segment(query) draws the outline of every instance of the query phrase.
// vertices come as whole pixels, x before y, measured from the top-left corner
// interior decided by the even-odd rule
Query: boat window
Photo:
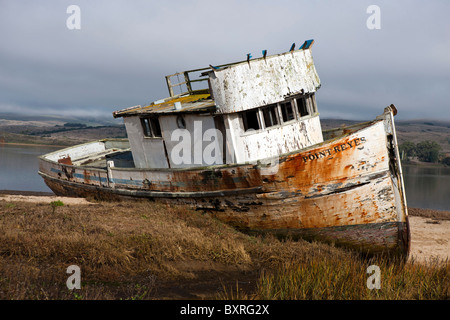
[[[284,102],[280,103],[280,105],[282,113],[283,121],[286,122],[294,119],[295,117],[294,110],[290,101],[286,102]]]
[[[151,136],[151,133],[150,124],[148,120],[149,119],[141,119],[142,126],[143,128],[144,136]]]
[[[262,109],[265,125],[265,127],[269,127],[277,125],[279,122],[278,117],[277,106],[275,105],[271,105],[273,106],[266,107]]]
[[[144,136],[149,137],[162,137],[159,121],[156,117],[151,117],[149,118],[142,118],[141,121],[144,133]]]
[[[177,124],[178,128],[183,129],[187,128],[186,127],[186,124],[184,118],[180,115],[179,115],[176,120],[177,122]]]
[[[310,97],[311,107],[312,113],[316,113],[318,112],[317,109],[316,99],[314,94],[313,93]]]
[[[159,122],[160,121],[156,118],[150,118],[151,125],[152,129],[152,134],[153,132],[154,137],[162,137],[161,130]]]
[[[303,117],[309,115],[309,111],[307,107],[307,99],[306,99],[302,97],[296,99],[298,111],[298,115],[299,113],[300,117]]]
[[[251,110],[243,113],[242,112],[242,117],[244,126],[244,130],[247,131],[252,129],[255,130],[259,130],[260,128],[260,126],[258,120],[258,110]]]

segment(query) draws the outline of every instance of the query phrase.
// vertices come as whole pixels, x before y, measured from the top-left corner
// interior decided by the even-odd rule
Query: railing
[[[198,79],[190,80],[190,74],[197,72],[208,70],[210,68],[203,68],[201,69],[197,69],[185,71],[166,76],[166,80],[170,96],[172,97],[180,95],[190,94],[209,93],[209,88],[206,88],[194,90],[192,84],[193,83],[197,83],[205,81],[208,81],[208,77],[201,78],[202,74]],[[175,94],[174,87],[180,87],[180,94]],[[172,77],[177,77],[178,83],[173,83]],[[180,82],[180,75],[185,80]],[[183,92],[183,84],[186,88],[186,91]]]
[[[184,95],[189,94],[197,94],[208,93],[210,92],[209,87],[200,89],[193,89],[192,83],[198,83],[208,81],[209,77],[208,77],[206,72],[202,72],[197,79],[192,80],[189,74],[197,73],[203,71],[209,71],[226,67],[243,62],[247,62],[247,60],[242,61],[220,65],[214,67],[212,66],[205,68],[196,69],[180,72],[170,75],[166,76],[166,80],[170,96],[172,97]],[[180,93],[176,94],[174,88],[176,87],[180,87]],[[170,78],[177,77],[178,82],[174,83]],[[186,87],[186,91],[183,91],[182,87],[184,84]],[[180,75],[185,81],[180,80]]]

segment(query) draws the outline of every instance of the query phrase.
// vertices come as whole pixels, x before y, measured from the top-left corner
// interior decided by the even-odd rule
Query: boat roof
[[[146,106],[140,106],[140,105],[128,108],[113,112],[114,118],[139,115],[148,114],[163,114],[186,113],[212,113],[216,111],[216,106],[214,101],[211,97],[209,93],[205,94],[189,94],[175,97],[171,97],[156,101]],[[176,102],[179,107],[180,108],[176,108]]]
[[[263,50],[263,57],[252,59],[250,54],[247,55],[247,60],[215,66],[210,65],[208,68],[204,68],[185,71],[166,76],[166,81],[169,89],[170,97],[150,103],[152,104],[144,106],[139,105],[112,112],[114,118],[140,115],[186,113],[215,113],[217,109],[216,103],[211,95],[209,85],[208,88],[194,90],[191,83],[207,82],[211,72],[223,71],[243,64],[266,59],[267,50]],[[298,50],[294,50],[295,42],[289,51],[284,53],[271,56],[282,56],[295,51],[308,50],[315,41],[311,39],[304,42]],[[186,86],[187,90],[177,95],[174,94],[174,88],[179,86],[181,91],[181,86]],[[171,77],[180,77],[185,79],[178,83],[172,83]],[[200,73],[199,79],[191,79],[190,76],[196,73]]]

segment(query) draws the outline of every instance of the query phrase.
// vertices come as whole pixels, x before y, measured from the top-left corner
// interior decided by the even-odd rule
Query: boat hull
[[[262,208],[262,203],[254,201],[252,205],[249,199],[258,199],[250,194],[237,196],[233,194],[221,195],[206,195],[199,197],[178,198],[167,195],[163,197],[145,190],[116,190],[94,186],[81,186],[77,183],[73,183],[68,181],[62,182],[50,177],[43,176],[46,184],[56,195],[67,196],[84,197],[112,201],[141,198],[175,204],[187,204],[198,210],[205,210],[218,219],[227,223],[241,231],[250,234],[260,234],[269,233],[281,238],[303,239],[309,241],[319,241],[347,248],[370,255],[387,255],[404,259],[409,256],[410,236],[408,217],[401,221],[366,222],[355,224],[349,223],[344,225],[309,227],[295,227],[293,223],[270,223],[267,213],[253,214]],[[232,200],[237,201],[246,201],[245,206],[237,207],[231,204]],[[334,216],[348,216],[348,212],[344,211],[338,212],[332,210]],[[228,205],[224,207],[219,205],[225,199],[233,199],[227,201]],[[266,208],[265,212],[272,210]],[[309,211],[313,214],[317,211]],[[328,199],[332,203],[333,199]]]
[[[183,169],[144,169],[107,167],[103,169],[79,166],[51,160],[45,156],[40,158],[40,173],[51,190],[57,195],[87,197],[112,200],[123,198],[144,198],[172,203],[188,205],[194,208],[207,211],[219,219],[243,231],[251,233],[271,233],[277,235],[331,243],[369,254],[383,254],[407,258],[409,253],[410,237],[406,201],[395,133],[392,108],[388,107],[379,119],[356,128],[341,129],[331,132],[325,142],[274,159],[246,164],[213,166],[205,168]],[[60,154],[70,154],[70,148]]]

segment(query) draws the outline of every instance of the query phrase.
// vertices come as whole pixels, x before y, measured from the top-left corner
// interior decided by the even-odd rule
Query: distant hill
[[[450,152],[450,121],[424,120],[415,120],[413,121],[402,121],[396,122],[396,127],[399,143],[406,141],[410,141],[417,143],[426,140],[434,141],[441,145],[442,149],[442,152],[446,153]]]
[[[126,131],[122,121],[115,120],[111,117],[112,120],[99,118],[43,115],[36,116],[32,115],[25,115],[10,113],[0,113],[0,142],[11,143],[39,144],[58,145],[72,145],[89,141],[107,138],[126,138]]]
[[[111,116],[107,117],[79,117],[75,116],[45,115],[34,115],[15,113],[0,113],[0,120],[20,121],[31,122],[44,122],[53,123],[57,122],[62,123],[79,123],[84,124],[88,126],[95,126],[116,125],[122,123]]]

